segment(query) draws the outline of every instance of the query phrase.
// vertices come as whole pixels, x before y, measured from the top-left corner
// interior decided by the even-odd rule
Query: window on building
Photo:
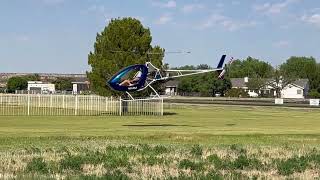
[[[298,95],[302,94],[302,90],[297,90],[297,94],[300,94]]]

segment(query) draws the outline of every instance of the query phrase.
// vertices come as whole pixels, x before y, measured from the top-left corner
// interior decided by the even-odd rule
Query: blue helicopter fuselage
[[[140,64],[136,64],[138,65],[132,65],[125,68],[121,70],[112,77],[107,83],[111,88],[117,91],[124,91],[122,92],[129,91],[136,91],[144,87],[146,79],[147,79],[148,71],[148,67],[147,69],[146,65]],[[126,75],[132,71],[136,71],[134,70],[142,72],[141,73],[141,74],[138,81],[133,84],[128,86],[120,85]]]

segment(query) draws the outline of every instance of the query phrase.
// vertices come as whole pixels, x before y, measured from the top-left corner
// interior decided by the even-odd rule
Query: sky
[[[164,61],[172,67],[187,65],[208,64],[214,67],[222,54],[241,59],[249,56],[266,61],[275,66],[282,63],[291,56],[314,56],[320,63],[320,0],[314,0],[168,0],[57,0],[0,0],[0,72],[69,73],[84,73],[90,69],[87,62],[89,52],[93,50],[93,46],[97,33],[102,31],[111,18],[134,17],[140,20],[145,27],[150,28],[152,35],[152,45],[159,45],[167,51],[190,51],[190,54],[166,54]]]

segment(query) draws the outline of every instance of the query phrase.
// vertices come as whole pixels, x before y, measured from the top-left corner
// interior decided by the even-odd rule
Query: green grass
[[[309,178],[316,177],[320,171],[320,109],[308,109],[264,107],[208,106],[204,107],[194,106],[187,106],[179,109],[167,109],[164,117],[150,116],[106,116],[78,117],[70,116],[66,117],[22,116],[0,116],[0,165],[0,179],[5,176],[15,178],[30,179],[48,177],[55,178],[68,176],[72,179],[92,179],[114,177],[119,179],[142,178],[178,179],[193,178],[212,179],[269,177],[278,178],[284,177],[299,178]]]
[[[125,116],[121,117],[117,116],[104,116],[82,117],[64,116],[66,117],[20,116],[0,116],[0,136],[20,137],[43,136],[119,136],[163,133],[190,134],[228,135],[268,134],[318,134],[320,131],[320,110],[304,109],[296,109],[269,107],[257,107],[253,108],[245,107],[226,107],[213,106],[211,107],[192,107],[181,109],[167,110],[167,114],[172,114],[161,117],[145,116]]]

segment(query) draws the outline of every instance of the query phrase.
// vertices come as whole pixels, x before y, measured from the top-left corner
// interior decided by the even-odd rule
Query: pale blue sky
[[[236,58],[243,58],[249,56],[263,59],[274,65],[281,64],[290,56],[315,56],[320,62],[320,0],[314,0],[182,0],[73,0],[0,0],[0,7],[0,72],[38,72],[83,73],[90,68],[87,64],[87,54],[92,50],[97,32],[101,32],[108,22],[110,18],[131,16],[140,19],[145,26],[151,29],[154,45],[159,45],[169,51],[191,51],[191,54],[167,54],[164,60],[172,66],[178,66],[188,64],[204,64],[215,65],[220,56],[225,53]]]

